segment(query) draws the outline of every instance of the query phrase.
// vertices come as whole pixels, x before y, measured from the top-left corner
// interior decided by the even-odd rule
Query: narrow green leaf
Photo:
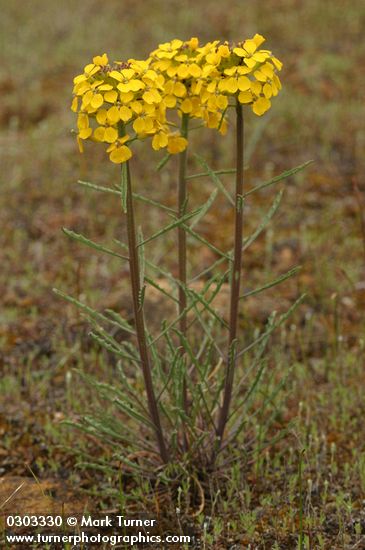
[[[254,412],[250,416],[250,421],[259,414],[263,412],[271,401],[272,405],[274,401],[279,392],[284,386],[287,380],[287,375],[275,386],[272,393],[266,396],[261,406]],[[227,439],[226,445],[227,445],[236,439],[239,435],[247,422],[247,418],[245,415],[243,420],[240,418],[233,429],[230,435]],[[276,409],[270,417],[265,423],[266,428],[271,424],[277,413]],[[251,396],[259,381],[257,380],[255,386],[250,394]],[[260,424],[261,429],[264,428]]]
[[[80,180],[79,179],[77,183],[86,188],[101,192],[104,192],[117,195],[122,197],[122,193],[120,190],[98,185],[93,183]],[[133,193],[133,197],[137,200],[151,205],[166,211],[172,214],[175,214],[175,210],[149,198],[143,196],[137,193]]]
[[[101,419],[97,419],[86,415],[83,419],[86,425],[87,425],[94,429],[96,433],[100,434],[104,434],[110,437],[112,442],[115,439],[123,441],[125,439],[123,434],[117,430],[106,421],[107,420],[105,416]]]
[[[167,297],[173,301],[178,304],[179,302],[179,300],[177,298],[167,291],[152,279],[146,276],[145,279],[146,282],[152,286],[157,290]]]
[[[157,346],[152,343],[153,338],[146,325],[147,346],[150,348],[151,358],[151,363],[153,366],[152,374],[157,386],[162,380],[162,384],[166,377],[166,373],[164,369],[166,363],[166,359],[165,352],[162,358]]]
[[[225,196],[228,200],[233,206],[235,205],[235,201],[234,200],[230,194],[226,189],[219,178],[217,174],[211,169],[207,163],[203,158],[196,154],[194,156],[197,160],[208,173],[212,181],[217,187]]]
[[[249,363],[251,363],[250,367],[246,370],[244,375],[240,379],[236,387],[233,395],[234,399],[238,398],[242,386],[248,378],[251,373],[256,370],[257,366],[261,365],[262,360],[264,359],[264,355],[270,338],[270,334],[267,334],[267,337],[257,344],[257,348],[254,359]],[[275,322],[276,316],[275,310],[269,317],[267,323],[267,329],[273,326]]]
[[[222,275],[217,274],[212,276],[207,282],[199,295],[204,296],[215,282],[216,286],[212,292],[212,293],[206,300],[209,306],[211,304],[219,292],[221,288],[225,281],[229,272],[227,269]],[[189,329],[195,321],[194,319],[190,324],[187,325]],[[188,285],[186,289],[189,289]]]
[[[270,282],[258,288],[251,291],[249,291],[240,296],[240,300],[257,294],[265,290],[273,287],[281,283],[295,275],[301,270],[301,266],[297,266]]]
[[[161,209],[169,213],[174,215],[176,214],[175,210],[166,206],[161,203],[141,195],[136,193],[133,193],[133,197],[137,200],[148,204]]]
[[[210,306],[209,302],[199,293],[197,292],[193,289],[187,289],[189,293],[196,297],[199,302],[204,306],[204,310],[209,312],[223,327],[228,329],[228,325],[226,321],[216,312],[214,308]]]
[[[198,178],[211,176],[211,172],[202,172],[194,174],[193,174],[186,176],[185,180],[190,180]],[[218,175],[235,174],[237,170],[235,169],[223,169],[221,170],[213,171],[214,175]]]
[[[211,272],[225,261],[226,261],[226,257],[222,257],[217,260],[212,264],[196,275],[192,278],[190,279],[189,283],[193,283],[197,280],[201,280],[206,274]],[[230,250],[227,254],[230,262],[232,259],[232,250]]]
[[[210,341],[215,348],[218,353],[220,357],[225,358],[225,355],[219,347],[215,337],[212,333],[211,331],[211,327],[209,327],[202,317],[201,313],[196,306],[198,299],[196,299],[196,300],[193,304],[193,308],[195,312],[197,318],[206,335],[209,337]]]
[[[229,416],[228,421],[237,413],[246,402],[249,402],[250,398],[253,394],[258,384],[261,379],[264,372],[267,366],[263,360],[261,364],[261,365],[256,374],[252,384],[251,385],[246,394],[239,404],[232,410]]]
[[[189,234],[197,240],[208,247],[211,250],[220,256],[224,258],[229,261],[232,259],[229,255],[222,251],[206,239],[196,232],[189,226],[183,223],[183,227],[186,231]]]
[[[125,355],[117,348],[116,348],[112,345],[104,338],[99,334],[95,333],[97,332],[90,331],[87,335],[103,348],[107,350],[107,351],[116,355],[120,357],[124,357],[125,359],[129,359],[127,355],[123,356]]]
[[[113,401],[118,407],[130,417],[147,426],[150,428],[154,429],[154,426],[152,422],[147,418],[134,409],[120,398],[115,398]]]
[[[146,260],[146,265],[161,275],[169,281],[170,281],[173,286],[179,285],[177,280],[170,272],[163,269],[162,267],[147,259]]]
[[[62,227],[62,231],[69,237],[89,247],[108,254],[112,256],[129,261],[128,257],[127,257],[116,252],[87,238],[81,234],[75,232]]]
[[[157,165],[157,170],[159,171],[167,164],[170,159],[172,155],[169,153],[167,153]]]
[[[93,319],[89,319],[95,331],[107,342],[113,347],[120,352],[126,349],[125,342],[119,342],[108,332]],[[129,359],[139,362],[138,355],[134,356],[128,352]]]
[[[177,227],[182,225],[187,221],[198,214],[200,212],[200,208],[192,212],[188,213],[180,218],[176,219],[171,223],[166,226],[162,229],[157,232],[150,237],[139,243],[138,242],[138,247],[142,246],[151,241],[154,240],[169,231]]]
[[[113,386],[104,382],[100,382],[90,375],[89,375],[84,372],[75,369],[81,379],[100,394],[104,398],[108,401],[112,401],[116,397],[126,401],[134,410],[137,404],[140,411],[144,416],[148,416],[148,412],[137,396],[123,373],[121,377],[121,387],[117,384]],[[119,374],[122,374],[122,369],[118,368]]]
[[[106,309],[105,312],[108,315],[112,318],[114,324],[123,330],[131,334],[135,334],[135,330],[131,327],[128,321],[122,318],[120,314],[115,311],[111,309]],[[108,321],[110,322],[109,318]]]
[[[185,308],[175,319],[168,324],[166,324],[165,328],[149,343],[149,347],[150,346],[156,343],[159,339],[170,331],[172,327],[174,327],[184,315],[185,315],[193,308],[193,304],[191,304]]]
[[[115,346],[113,342],[108,338],[106,333],[95,332],[91,331],[88,335],[94,340],[102,347],[108,351],[120,357],[133,362],[138,363],[139,361],[137,358],[124,352],[119,346]]]
[[[201,211],[192,222],[190,225],[190,228],[193,229],[193,228],[205,215],[210,208],[216,198],[216,197],[218,193],[218,189],[214,189],[212,193],[210,195],[207,201],[202,206]]]
[[[294,303],[288,310],[287,312],[280,316],[279,320],[265,332],[259,336],[256,340],[243,349],[237,354],[237,358],[241,356],[248,351],[254,347],[264,339],[275,330],[283,324],[294,311],[303,301],[307,294],[302,294]]]
[[[110,319],[104,315],[100,313],[76,299],[68,295],[60,290],[53,288],[53,292],[57,295],[61,297],[81,310],[91,318],[106,322],[110,322]]]
[[[281,199],[283,194],[283,190],[281,190],[276,196],[271,207],[267,213],[264,217],[262,222],[256,230],[250,237],[245,240],[242,250],[246,250],[256,239],[259,236],[269,223],[276,212],[280,204]]]
[[[87,188],[101,192],[105,192],[118,195],[121,195],[121,192],[117,190],[110,188],[98,185],[88,182],[80,180],[78,180],[78,184]]]
[[[279,182],[286,178],[294,175],[308,166],[314,162],[312,159],[292,169],[283,172],[279,175],[275,177],[268,181],[258,185],[246,192],[243,196],[246,197],[260,190]]]

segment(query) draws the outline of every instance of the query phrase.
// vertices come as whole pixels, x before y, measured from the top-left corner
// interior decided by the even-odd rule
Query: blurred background
[[[298,264],[304,266],[294,282],[282,287],[251,305],[253,319],[261,320],[273,306],[292,301],[302,290],[308,294],[305,306],[292,323],[304,327],[292,353],[305,359],[313,370],[339,336],[348,351],[358,347],[363,334],[365,295],[365,232],[360,224],[364,216],[365,192],[364,120],[365,4],[359,0],[269,0],[187,1],[91,0],[49,0],[0,1],[0,158],[1,166],[0,199],[1,226],[0,241],[0,373],[0,433],[5,434],[0,473],[24,473],[24,460],[39,472],[49,467],[50,449],[41,441],[43,432],[52,440],[54,426],[72,407],[71,367],[86,354],[89,367],[98,369],[98,354],[90,355],[86,328],[76,312],[52,294],[52,286],[82,297],[96,307],[113,306],[128,311],[128,300],[122,298],[128,273],[125,267],[70,241],[61,233],[64,226],[106,243],[124,236],[124,223],[119,204],[113,196],[98,195],[77,186],[78,178],[111,187],[120,177],[117,168],[109,163],[102,146],[87,144],[85,154],[80,156],[71,129],[75,127],[75,115],[70,110],[73,77],[96,55],[106,52],[110,59],[144,58],[160,42],[197,36],[203,41],[218,39],[237,41],[259,33],[267,38],[266,44],[283,62],[282,89],[269,114],[261,119],[247,113],[246,135],[250,153],[246,184],[247,188],[310,159],[315,163],[288,182],[281,209],[271,226],[247,253],[245,260],[244,288],[249,288]],[[162,173],[156,173],[157,156],[148,151],[149,147],[136,148],[133,170],[136,188],[148,196],[173,204],[175,198],[174,161],[170,162]],[[224,139],[210,130],[194,135],[194,150],[207,159],[215,169],[232,167],[232,131]],[[203,233],[222,247],[231,246],[230,214],[217,204],[201,227]],[[246,208],[245,234],[255,227],[273,199],[274,189],[250,198]],[[153,250],[155,260],[163,259],[173,269],[174,238]],[[191,202],[202,200],[212,188],[208,181],[200,179],[190,185]],[[144,210],[143,229],[146,235],[160,226],[158,212]],[[208,265],[215,259],[192,245],[191,258]],[[316,384],[322,381],[322,366],[312,376]],[[200,170],[190,161],[190,172]],[[229,188],[232,182],[228,176],[224,181]],[[310,318],[311,330],[304,328]]]

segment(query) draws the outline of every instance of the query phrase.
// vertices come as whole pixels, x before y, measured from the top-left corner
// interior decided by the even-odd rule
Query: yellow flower
[[[96,114],[96,121],[101,125],[107,124],[106,123],[107,119],[107,110],[105,109],[100,109]]]
[[[159,58],[164,59],[171,59],[176,55],[183,44],[182,40],[176,39],[175,39],[170,42],[164,43],[159,45],[158,49],[155,51],[155,55]]]
[[[188,143],[186,139],[180,136],[176,135],[172,135],[168,136],[168,142],[167,149],[170,154],[177,154],[185,150],[187,146]]]
[[[238,89],[238,84],[237,79],[233,77],[228,77],[230,78],[225,78],[219,81],[218,84],[218,89],[223,92],[227,92],[232,95],[236,93]]]
[[[262,84],[260,82],[254,81],[251,84],[250,88],[252,92],[254,95],[259,96],[261,92],[262,88]]]
[[[106,53],[104,53],[104,54],[100,56],[96,56],[93,58],[93,62],[95,65],[104,66],[108,64],[108,57]]]
[[[75,85],[88,79],[98,72],[99,70],[100,72],[100,66],[98,66],[93,63],[89,64],[84,67],[84,73],[75,77],[73,81]]]
[[[83,128],[85,129],[81,129],[78,134],[79,138],[84,140],[89,138],[91,136],[92,132],[92,128]]]
[[[123,163],[129,160],[132,156],[132,152],[129,147],[124,144],[128,141],[129,137],[128,135],[123,137],[116,140],[108,147],[107,152],[109,153],[109,157],[112,162],[118,164]]]
[[[238,47],[233,50],[236,55],[243,58],[245,64],[250,68],[255,67],[257,63],[263,62],[269,57],[269,53],[264,51],[256,52],[258,45],[254,39],[250,39],[245,41],[242,45]]]
[[[252,106],[253,111],[256,115],[261,116],[271,107],[271,103],[268,98],[261,97],[255,101]]]
[[[246,91],[244,92],[240,92],[238,96],[238,99],[241,104],[247,104],[252,102],[253,100],[253,96],[251,92],[252,91]]]
[[[89,127],[89,118],[87,114],[85,113],[81,113],[78,115],[77,124],[79,130],[85,129]]]
[[[77,112],[78,110],[78,98],[76,97],[74,97],[72,101],[71,109],[73,112]]]
[[[187,92],[186,86],[181,82],[175,79],[173,80],[168,80],[165,84],[164,90],[167,95],[172,95],[176,97],[181,98],[185,97],[185,96]]]
[[[161,96],[157,89],[153,88],[147,88],[144,92],[142,96],[143,100],[147,103],[149,104],[158,103],[162,100]]]
[[[142,135],[147,134],[153,130],[154,126],[153,119],[150,117],[142,115],[143,116],[137,117],[133,123],[133,128],[137,134],[138,134]]]
[[[129,160],[132,156],[132,152],[128,146],[123,145],[119,147],[117,147],[111,151],[109,157],[112,162],[118,164],[123,163]]]
[[[108,110],[106,114],[108,123],[114,125],[112,124],[117,124],[120,120],[120,111],[118,107],[116,106],[114,106],[109,109]]]
[[[116,128],[112,127],[107,127],[106,129],[105,127],[104,140],[104,141],[108,143],[112,143],[116,141],[118,137],[118,132]]]
[[[169,108],[173,108],[175,107],[177,103],[177,99],[176,96],[172,95],[166,95],[162,97],[162,102],[164,106]]]
[[[107,91],[104,95],[104,101],[110,103],[115,103],[118,99],[118,92],[115,90],[109,90],[111,91]]]
[[[161,131],[163,132],[156,133],[153,138],[152,141],[152,147],[154,150],[158,150],[162,148],[165,148],[168,144],[168,136],[165,132]]]
[[[199,41],[197,37],[193,37],[188,41],[186,43],[188,47],[192,50],[196,50],[197,49],[199,45]]]
[[[180,108],[183,113],[187,114],[191,113],[193,109],[193,105],[191,100],[188,98],[186,98],[181,104]]]
[[[119,109],[119,114],[120,118],[123,122],[127,122],[131,119],[133,115],[132,111],[129,107],[125,106],[121,106]]]
[[[135,94],[132,92],[122,93],[122,91],[119,95],[119,97],[120,101],[124,104],[129,104],[132,100],[133,102],[134,98]]]

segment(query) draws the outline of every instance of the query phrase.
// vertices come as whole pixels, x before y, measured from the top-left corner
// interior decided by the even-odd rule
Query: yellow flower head
[[[244,105],[251,105],[253,113],[261,117],[271,106],[271,98],[277,95],[281,88],[281,84],[277,72],[281,70],[282,64],[269,50],[259,49],[265,38],[257,33],[253,38],[248,39],[235,45],[230,46],[230,55],[226,64],[222,64],[219,70],[221,73],[221,78],[218,87],[220,87],[221,91],[229,96],[236,96],[239,102]]]
[[[271,107],[271,101],[281,90],[281,83],[278,74],[283,64],[268,50],[260,48],[265,40],[263,36],[256,34],[252,37],[234,45],[226,42],[215,41],[200,45],[198,39],[194,37],[187,41],[176,39],[159,45],[146,60],[132,59],[110,63],[106,53],[94,57],[92,63],[86,65],[82,73],[74,78],[73,99],[71,108],[77,115],[77,139],[80,151],[83,152],[83,142],[89,140],[108,144],[107,152],[111,161],[118,163],[126,162],[133,155],[129,145],[133,140],[150,138],[153,150],[165,148],[172,154],[180,153],[187,145],[186,139],[177,133],[171,133],[167,114],[172,108],[182,115],[201,120],[206,127],[216,129],[223,134],[227,131],[226,111],[235,100],[242,105],[250,105],[254,115],[261,116]],[[128,132],[129,138],[120,137]]]
[[[163,77],[164,82],[162,94],[162,102],[165,109],[177,109],[179,113],[203,120],[207,127],[216,128],[221,132],[227,129],[225,114],[230,102],[230,98],[234,98],[244,105],[250,105],[254,113],[260,117],[271,107],[271,99],[278,94],[281,85],[277,72],[281,70],[283,64],[268,50],[259,49],[265,40],[263,36],[256,34],[254,36],[237,44],[215,41],[200,46],[197,37],[184,42],[177,40],[162,44],[149,55],[149,66]]]
[[[126,162],[133,155],[128,142],[137,139],[152,138],[152,148],[157,149],[168,146],[169,127],[166,118],[166,106],[163,101],[165,79],[162,75],[155,71],[150,65],[150,60],[136,60],[132,59],[127,62],[119,61],[109,64],[107,54],[93,57],[93,63],[86,65],[83,73],[74,79],[73,99],[71,109],[78,115],[77,122],[78,131],[77,136],[80,151],[83,152],[83,141],[89,140],[108,144],[107,152],[111,161],[117,163]],[[169,53],[178,49],[181,41],[173,41],[170,46],[166,45],[164,52]],[[177,82],[177,92],[181,93],[182,84]],[[128,138],[119,136],[129,131]]]

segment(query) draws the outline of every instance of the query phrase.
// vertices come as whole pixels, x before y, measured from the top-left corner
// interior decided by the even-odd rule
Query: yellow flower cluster
[[[223,135],[227,130],[226,112],[232,98],[242,104],[251,105],[254,113],[260,117],[271,107],[271,97],[278,95],[281,85],[277,72],[281,70],[282,64],[269,50],[259,49],[265,39],[257,33],[252,39],[233,45],[216,41],[200,46],[197,37],[185,42],[177,39],[162,44],[144,61],[131,59],[127,62],[115,62],[110,65],[106,54],[92,58],[94,62],[85,66],[83,74],[74,78],[72,110],[78,114],[78,140],[80,151],[83,152],[83,141],[88,139],[108,144],[107,151],[112,162],[124,163],[133,155],[129,146],[132,141],[150,137],[152,146],[155,150],[166,148],[170,154],[179,153],[187,147],[187,140],[178,133],[170,130],[174,125],[167,120],[167,111],[176,109],[179,114],[202,120],[207,127],[218,129]]]
[[[250,104],[254,113],[261,117],[271,106],[271,98],[277,95],[282,86],[276,73],[281,70],[282,64],[269,50],[259,49],[265,38],[258,34],[252,38],[234,45],[217,41],[211,42],[199,47],[198,38],[193,38],[186,42],[176,40],[160,45],[151,55],[151,67],[164,77],[164,102],[167,107],[178,107],[182,113],[186,113],[193,118],[202,118],[208,127],[219,128],[224,134],[225,128],[224,114],[229,104],[229,98],[235,96],[241,104]]]
[[[177,153],[185,149],[187,143],[185,139],[171,132],[166,121],[165,109],[162,102],[164,91],[164,78],[151,69],[149,61],[130,60],[126,63],[122,62],[115,62],[110,66],[107,55],[93,57],[93,63],[87,65],[82,74],[75,77],[74,82],[72,110],[78,113],[77,125],[79,130],[77,135],[80,151],[83,152],[83,140],[90,139],[94,141],[107,143],[110,160],[115,163],[123,163],[131,158],[132,152],[128,144],[135,139],[140,139],[153,136],[153,147],[157,140],[159,147],[167,147],[170,153]],[[135,133],[132,137],[126,132],[129,126]]]

